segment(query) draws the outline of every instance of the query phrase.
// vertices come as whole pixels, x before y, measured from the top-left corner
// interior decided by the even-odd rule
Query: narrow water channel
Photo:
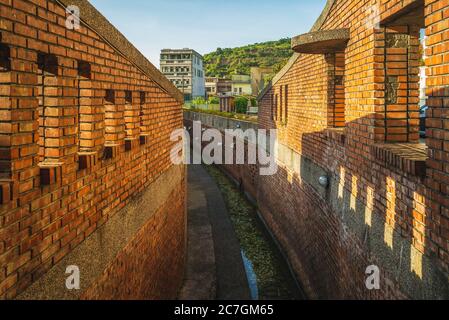
[[[294,300],[305,299],[290,272],[287,264],[267,231],[257,215],[257,210],[245,197],[228,177],[216,167],[212,166],[205,166],[207,170],[217,184],[222,194],[230,215],[231,220],[240,243],[241,250],[252,298],[255,300]]]

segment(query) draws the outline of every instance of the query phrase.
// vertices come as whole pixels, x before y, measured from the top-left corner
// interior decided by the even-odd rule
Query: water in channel
[[[216,167],[212,166],[206,166],[206,168],[217,184],[222,194],[231,218],[233,225],[241,246],[242,257],[247,275],[251,295],[254,300],[299,300],[304,298],[289,270],[288,266],[271,237],[257,215],[257,210],[245,197],[228,177]]]

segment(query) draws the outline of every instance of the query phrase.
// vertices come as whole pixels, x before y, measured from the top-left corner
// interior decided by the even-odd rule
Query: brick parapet
[[[274,84],[260,97],[259,128],[278,128],[279,143],[323,170],[328,176],[339,181],[346,198],[343,209],[357,203],[371,209],[367,211],[377,218],[381,228],[371,229],[393,253],[409,251],[401,257],[408,264],[413,280],[409,283],[390,274],[388,282],[395,283],[398,297],[423,297],[409,285],[413,283],[432,296],[430,288],[434,280],[442,275],[438,296],[447,297],[446,285],[449,268],[448,241],[447,188],[445,107],[449,93],[446,87],[448,80],[446,35],[449,4],[445,1],[411,1],[390,0],[386,1],[335,1],[320,27],[323,31],[350,28],[350,39],[345,50],[344,92],[345,100],[345,128],[338,132],[329,129],[329,106],[328,65],[323,54],[295,54],[293,62],[275,78]],[[325,194],[318,197],[309,187],[318,177],[297,180],[298,190],[293,185],[289,169],[285,174],[259,179],[259,205],[265,209],[263,213],[276,230],[275,234],[281,238],[290,230],[276,227],[286,218],[299,234],[307,227],[302,222],[310,216],[331,213],[340,218],[331,223],[338,230],[358,231],[346,227],[338,209],[324,206],[324,202],[332,201]],[[301,257],[304,264],[310,259],[322,259],[326,256],[342,268],[346,268],[343,261],[351,265],[351,259],[341,258],[356,246],[363,247],[363,243],[339,240],[339,250],[335,250],[324,237],[317,236],[310,246],[323,246],[315,249],[295,245],[298,240],[291,234],[291,240],[285,242],[286,250]],[[427,137],[425,144],[418,140],[418,27],[421,22],[425,28],[427,48],[425,62],[427,69]],[[273,111],[272,95],[278,94],[285,85],[289,85],[289,121],[287,126],[279,126],[272,118]],[[332,278],[341,278],[345,281],[351,281],[338,273],[338,268],[332,271],[323,267],[323,271],[335,275],[314,286],[315,293],[326,292],[334,297],[343,297],[353,290],[342,282],[325,289]],[[268,190],[281,190],[280,195],[291,194],[301,201],[286,204],[277,202],[275,191],[271,197]],[[392,261],[379,259],[380,269],[388,269]],[[396,85],[389,84],[386,78],[394,73],[398,78]],[[330,222],[322,220],[319,231],[330,227]],[[350,273],[363,273],[363,268],[354,266]],[[371,252],[372,256],[384,256],[381,249]],[[368,292],[363,293],[363,284],[358,297],[371,297]],[[390,36],[384,27],[395,29],[395,36]],[[324,208],[309,216],[316,206]],[[392,48],[404,44],[407,50]],[[399,239],[411,244],[399,245]],[[403,17],[414,12],[412,17]],[[441,274],[434,279],[435,272]]]
[[[181,94],[163,79],[159,72],[86,1],[76,1],[82,10],[88,7],[89,12],[81,11],[81,28],[73,30],[66,28],[67,11],[59,1],[29,1],[15,0],[0,2],[0,159],[0,184],[2,199],[0,206],[0,298],[14,298],[44,275],[66,256],[103,226],[121,209],[132,202],[133,197],[148,188],[157,177],[171,168],[170,151],[174,143],[170,141],[171,131],[182,127]],[[145,144],[137,143],[128,153],[125,149],[125,92],[131,90],[136,104],[141,91],[147,95],[143,116],[146,125],[137,127],[137,112],[132,112],[133,136],[139,137],[141,132],[145,134]],[[104,103],[107,90],[114,90],[116,98],[111,108]],[[170,242],[185,241],[182,229]],[[154,241],[161,235],[156,233],[145,241]],[[174,251],[173,256],[182,255],[183,251]],[[41,83],[39,78],[43,71],[45,76]],[[108,133],[109,125],[115,129]],[[42,69],[42,61],[48,64]],[[167,223],[173,223],[170,216]]]

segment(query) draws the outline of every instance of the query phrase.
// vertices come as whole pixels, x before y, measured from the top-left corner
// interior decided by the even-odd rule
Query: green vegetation
[[[216,110],[208,110],[196,108],[194,105],[188,106],[189,105],[184,105],[184,109],[190,111],[202,113],[211,114],[219,116],[238,120],[252,122],[256,124],[258,120],[257,116],[251,116],[243,114],[224,112],[223,112]]]
[[[237,113],[246,114],[248,109],[248,99],[251,99],[251,106],[253,107],[257,106],[257,102],[255,98],[253,98],[242,96],[238,96],[240,97],[236,97],[235,102],[236,111]]]
[[[254,44],[241,47],[224,49],[218,48],[215,52],[204,55],[204,60],[206,72],[206,76],[213,77],[228,77],[234,74],[250,75],[250,67],[274,67],[276,74],[284,66],[292,54],[291,45],[291,39],[286,38],[280,40]]]
[[[219,104],[220,102],[219,103],[219,98],[217,97],[212,97],[214,96],[210,97],[208,102],[210,103],[208,104]]]
[[[229,214],[241,246],[245,254],[252,264],[256,275],[259,300],[293,300],[302,298],[301,294],[295,285],[287,266],[258,217],[256,213],[257,209],[246,200],[235,186],[217,167],[211,166],[206,166],[206,169],[218,185],[225,201]]]
[[[206,104],[206,100],[205,99],[201,97],[198,97],[193,100],[192,101],[192,105],[204,105]]]
[[[235,100],[235,109],[237,113],[246,114],[247,112],[248,99],[244,97],[237,97]]]

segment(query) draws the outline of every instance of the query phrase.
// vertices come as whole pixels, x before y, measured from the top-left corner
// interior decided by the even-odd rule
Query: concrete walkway
[[[213,180],[201,165],[189,165],[188,172],[188,254],[185,282],[179,296],[181,300],[217,299],[222,300],[250,300],[250,293],[247,279],[241,255],[241,249],[220,191]]]

